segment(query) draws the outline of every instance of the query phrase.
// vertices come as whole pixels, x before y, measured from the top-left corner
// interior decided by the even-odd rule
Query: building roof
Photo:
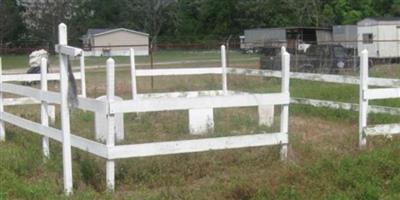
[[[385,25],[400,25],[400,17],[368,17],[361,20],[356,24],[359,26],[368,26]]]
[[[400,17],[368,17],[364,19],[369,19],[377,21],[400,21]]]
[[[94,28],[92,29],[88,29],[87,33],[80,38],[82,40],[88,39],[89,38],[112,33],[120,31],[124,31],[140,35],[147,36],[148,38],[149,34],[142,32],[137,31],[129,29],[124,28],[108,29],[110,28],[100,29]]]
[[[278,27],[264,28],[260,28],[246,29],[249,30],[274,30],[279,29],[283,30],[294,29],[307,29],[324,30],[332,30],[332,28],[330,27],[309,27],[303,26],[305,27],[297,26],[290,26],[288,27]]]

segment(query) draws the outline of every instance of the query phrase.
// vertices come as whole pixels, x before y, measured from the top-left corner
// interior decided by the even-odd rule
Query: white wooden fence
[[[282,48],[282,72],[263,70],[226,68],[225,46],[221,46],[221,68],[157,69],[150,70],[136,69],[134,51],[131,51],[132,99],[128,100],[118,100],[115,96],[115,62],[111,57],[107,61],[107,92],[105,101],[86,97],[85,84],[84,57],[81,49],[67,45],[67,28],[65,24],[59,24],[59,43],[56,48],[60,58],[60,74],[47,74],[46,70],[41,70],[41,75],[2,75],[0,66],[0,139],[5,141],[5,134],[4,123],[9,123],[43,136],[43,156],[50,157],[48,140],[52,139],[62,143],[64,190],[67,195],[71,194],[73,186],[72,173],[71,146],[106,159],[106,176],[107,188],[112,191],[115,187],[115,160],[117,159],[207,151],[271,145],[281,145],[281,159],[287,159],[289,102],[315,106],[337,108],[351,110],[360,109],[360,144],[364,144],[366,134],[374,135],[381,132],[390,133],[394,130],[400,130],[400,125],[391,125],[377,126],[372,128],[366,127],[366,121],[367,107],[369,111],[399,113],[399,108],[373,107],[368,107],[368,99],[395,98],[400,97],[400,88],[374,89],[368,89],[368,84],[378,86],[395,86],[400,87],[400,80],[373,78],[368,78],[368,65],[366,51],[361,58],[361,79],[349,76],[289,73],[290,55]],[[266,133],[185,140],[156,142],[137,144],[115,145],[116,131],[116,115],[121,113],[165,111],[172,110],[188,110],[190,127],[203,129],[205,123],[213,122],[213,108],[255,106],[281,105],[280,131],[276,133]],[[68,57],[81,57],[81,71],[75,76],[82,79],[82,94],[78,98],[77,108],[106,115],[107,132],[105,144],[100,142],[87,139],[71,133],[67,94],[68,90]],[[191,75],[200,75],[202,74],[214,74],[221,75],[221,90],[142,94],[138,94],[136,77],[148,76]],[[360,84],[360,105],[344,103],[310,99],[290,98],[289,87],[289,77],[305,80],[319,81],[337,83]],[[233,74],[269,77],[279,77],[282,81],[281,91],[277,93],[261,94],[246,93],[228,90],[227,74]],[[41,107],[41,123],[34,122],[4,111],[4,106],[23,104],[28,100],[32,103],[39,103]],[[48,121],[48,104],[59,104],[61,109],[61,129],[50,127]],[[41,89],[4,82],[11,81],[31,81],[41,80]],[[60,93],[47,90],[47,80],[61,80]],[[20,100],[8,100],[3,98],[3,93],[8,93],[25,97],[26,101]],[[41,67],[44,69],[47,61],[43,58]],[[198,133],[197,129],[190,132]]]
[[[360,79],[360,85],[359,108],[359,143],[360,147],[365,146],[367,141],[367,136],[384,135],[391,135],[400,133],[400,124],[387,124],[373,125],[367,126],[367,119],[369,107],[369,100],[385,99],[394,98],[400,98],[400,86],[395,84],[391,85],[385,85],[384,84],[385,88],[369,88],[369,84],[374,78],[369,78],[368,68],[369,70],[368,61],[368,51],[364,50],[361,54]]]
[[[227,89],[227,73],[225,53],[225,47],[222,45],[222,59],[221,68],[139,70],[135,69],[134,54],[133,50],[131,55],[132,77],[132,99],[119,101],[115,98],[115,62],[111,57],[107,61],[107,90],[106,101],[90,98],[85,95],[79,95],[77,108],[82,110],[105,114],[107,122],[107,135],[105,144],[84,138],[71,133],[70,126],[70,119],[67,95],[68,91],[68,57],[74,57],[81,56],[81,62],[84,67],[84,62],[81,49],[67,45],[67,28],[65,24],[59,24],[59,43],[56,47],[60,60],[60,93],[47,90],[47,82],[52,76],[42,69],[40,75],[29,75],[30,79],[25,80],[41,80],[41,89],[9,83],[4,83],[7,76],[1,74],[0,66],[0,136],[5,139],[4,123],[9,123],[19,127],[43,136],[43,152],[46,157],[50,156],[48,140],[52,139],[62,143],[64,190],[67,195],[71,194],[73,186],[72,173],[71,146],[106,159],[106,181],[108,190],[114,190],[115,184],[115,159],[197,152],[216,150],[263,146],[270,145],[281,145],[281,159],[287,159],[289,105],[290,101],[289,86],[289,71],[290,55],[282,48],[282,92],[266,94],[236,93]],[[212,109],[217,108],[255,106],[270,106],[273,105],[282,105],[280,132],[274,133],[264,133],[236,136],[216,137],[186,140],[155,142],[139,144],[115,145],[116,129],[115,115],[120,113],[164,111],[171,110],[188,110],[193,124],[203,123],[205,118],[212,116]],[[197,75],[199,74],[220,74],[222,78],[221,91],[198,91],[179,93],[137,94],[136,76],[145,76],[188,75]],[[34,122],[3,110],[6,100],[2,98],[3,92],[26,97],[40,103],[41,107],[41,123]],[[49,126],[47,109],[49,104],[59,104],[61,109],[61,130]],[[46,60],[42,59],[42,67],[46,66]],[[80,75],[84,78],[84,69],[81,69]],[[84,80],[81,87],[85,87]]]

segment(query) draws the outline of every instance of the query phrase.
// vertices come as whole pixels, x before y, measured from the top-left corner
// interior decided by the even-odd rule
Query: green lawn
[[[154,53],[153,58],[153,63],[166,62],[193,61],[198,61],[202,62],[209,60],[220,60],[220,52],[216,50],[212,51],[190,51],[168,50],[161,50]],[[28,65],[28,55],[1,55],[3,62],[3,69],[11,69],[26,68]],[[231,62],[236,62],[240,63],[240,59],[257,59],[258,55],[243,54],[238,51],[229,51],[228,58],[235,59]],[[86,57],[86,66],[101,65],[105,66],[106,61],[108,57]],[[136,61],[139,65],[150,64],[150,56],[136,56]],[[114,58],[117,64],[129,64],[129,57],[125,56],[118,56]],[[58,55],[50,55],[50,66],[58,66]],[[78,67],[79,63],[78,57],[77,59],[73,60],[73,65]],[[217,64],[221,62],[215,61],[211,61],[210,63]]]

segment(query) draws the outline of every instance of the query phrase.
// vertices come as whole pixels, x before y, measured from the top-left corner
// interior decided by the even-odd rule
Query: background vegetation
[[[246,28],[290,26],[327,26],[337,24],[353,24],[364,17],[373,16],[400,16],[400,0],[306,0],[300,1],[292,0],[165,0],[58,0],[0,0],[0,46],[4,47],[27,45],[41,45],[45,43],[52,47],[56,39],[56,25],[62,21],[69,25],[69,32],[72,43],[79,44],[79,38],[90,28],[110,28],[123,27],[146,32],[152,36],[152,41],[181,43],[185,42],[220,41],[226,40],[232,35],[235,40]]]

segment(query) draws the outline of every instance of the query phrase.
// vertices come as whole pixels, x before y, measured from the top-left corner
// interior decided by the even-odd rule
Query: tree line
[[[27,45],[37,45],[45,43],[53,47],[57,40],[57,25],[61,22],[65,22],[69,27],[70,43],[79,45],[79,37],[85,34],[88,28],[113,28],[122,27],[150,33],[152,43],[163,42],[177,43],[222,40],[242,34],[244,29],[264,27],[301,26],[330,26],[336,24],[353,24],[365,17],[372,16],[400,16],[400,0],[268,0],[0,0],[0,47]]]

